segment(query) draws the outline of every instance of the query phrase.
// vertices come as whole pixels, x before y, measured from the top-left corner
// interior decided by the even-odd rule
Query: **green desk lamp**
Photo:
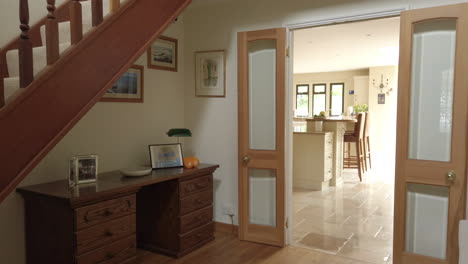
[[[180,143],[180,137],[190,137],[192,136],[192,132],[188,129],[184,128],[171,128],[167,133],[168,136],[171,137],[177,137],[177,143]]]

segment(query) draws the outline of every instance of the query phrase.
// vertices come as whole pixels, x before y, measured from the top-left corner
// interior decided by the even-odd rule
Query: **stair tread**
[[[19,88],[19,83],[20,85],[19,78],[20,77],[10,77],[8,78],[4,78],[3,83],[4,81],[4,93],[5,99],[7,99],[13,95]]]

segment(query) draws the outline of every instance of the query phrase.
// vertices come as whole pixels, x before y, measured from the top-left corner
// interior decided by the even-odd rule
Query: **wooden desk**
[[[315,122],[323,122],[321,132],[334,132],[333,141],[333,167],[332,178],[330,182],[330,186],[340,186],[343,182],[343,158],[344,138],[344,134],[346,131],[348,123],[354,123],[358,121],[354,118],[342,117],[330,117],[328,118],[320,119],[308,118],[306,119],[307,123],[307,131],[316,131]]]
[[[69,189],[67,180],[19,188],[17,191],[25,198],[25,217],[27,264],[60,264],[71,263],[76,264],[107,263],[118,264],[136,263],[136,251],[137,247],[178,257],[187,254],[214,239],[213,214],[213,172],[220,166],[216,165],[201,164],[197,169],[176,168],[153,171],[151,175],[137,178],[124,178],[118,171],[100,175],[97,183],[77,186]]]

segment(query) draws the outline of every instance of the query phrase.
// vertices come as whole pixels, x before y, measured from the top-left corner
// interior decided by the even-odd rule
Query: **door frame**
[[[401,12],[413,9],[408,5],[403,5],[399,8],[393,9],[385,9],[369,13],[365,13],[349,16],[341,16],[320,20],[314,20],[291,24],[284,25],[287,31],[287,48],[289,49],[289,53],[286,59],[286,78],[287,82],[286,87],[286,112],[285,126],[286,130],[285,139],[285,171],[286,197],[285,206],[287,223],[290,223],[286,230],[286,244],[290,245],[293,237],[293,226],[294,221],[293,216],[293,206],[292,202],[293,192],[293,131],[292,132],[293,121],[292,112],[293,114],[294,97],[292,92],[295,86],[293,81],[294,73],[293,69],[294,63],[294,31],[297,30],[317,27],[328,26],[347,23],[361,22],[371,20],[395,17],[400,17]]]

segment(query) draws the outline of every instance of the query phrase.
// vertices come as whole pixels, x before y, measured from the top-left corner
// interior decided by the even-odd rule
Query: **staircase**
[[[147,48],[177,17],[192,0],[71,0],[56,9],[54,0],[42,0],[49,13],[45,18],[32,27],[28,26],[29,20],[28,0],[20,0],[21,36],[0,50],[0,203],[18,184],[121,76]]]

